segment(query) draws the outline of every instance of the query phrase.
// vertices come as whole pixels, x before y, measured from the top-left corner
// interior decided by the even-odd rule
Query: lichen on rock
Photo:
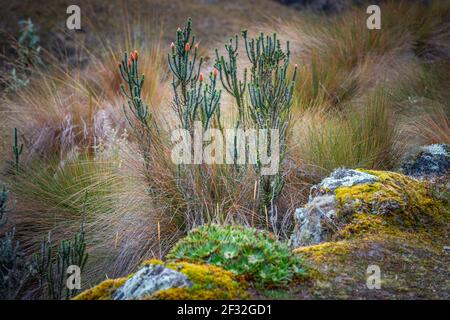
[[[315,196],[328,193],[335,191],[338,187],[351,187],[355,185],[372,183],[378,180],[377,176],[370,174],[366,172],[356,170],[343,168],[339,168],[332,172],[332,174],[324,179],[317,185],[311,188],[311,196]]]
[[[438,176],[448,175],[450,168],[450,146],[446,144],[435,144],[421,147],[417,153],[407,158],[401,165],[401,170],[404,174],[418,178],[430,178]]]
[[[159,264],[146,264],[138,271],[119,288],[116,291],[112,296],[114,300],[130,300],[141,299],[158,291],[173,288],[191,287],[194,284],[183,274]]]

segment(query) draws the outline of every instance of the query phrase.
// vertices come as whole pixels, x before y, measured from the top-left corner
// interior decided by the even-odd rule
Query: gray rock
[[[322,195],[314,198],[306,204],[306,206],[302,208],[298,208],[295,213],[296,227],[290,239],[290,246],[295,247],[310,245],[320,243],[330,235],[335,218],[335,212],[336,200],[334,195]]]
[[[378,180],[376,176],[356,170],[343,168],[339,168],[332,172],[330,176],[324,179],[317,185],[312,187],[311,192],[311,196],[314,196],[334,192],[334,190],[342,186],[350,187],[355,185],[368,183],[372,183]]]
[[[402,163],[400,171],[407,175],[417,178],[423,179],[448,175],[450,167],[450,146],[446,144],[435,144],[426,146],[420,148],[419,152],[408,158]]]
[[[350,169],[341,168],[336,170],[328,177],[324,179],[318,184],[311,188],[310,198],[307,204],[302,208],[297,209],[295,213],[295,228],[290,240],[290,246],[295,247],[317,244],[328,240],[337,228],[336,213],[336,200],[334,192],[338,187],[345,186],[349,187],[360,184],[372,183],[377,181],[378,177],[370,174]]]
[[[160,290],[163,290],[171,288],[190,287],[192,286],[192,282],[183,274],[174,270],[167,268],[162,265],[146,265],[137,272],[131,278],[127,280],[123,286],[116,290],[116,291],[113,295],[113,300],[134,300],[143,298],[143,297],[148,296]]]

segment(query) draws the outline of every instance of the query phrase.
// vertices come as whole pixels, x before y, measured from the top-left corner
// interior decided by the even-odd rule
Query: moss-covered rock
[[[212,300],[245,299],[248,295],[245,290],[246,284],[243,278],[237,276],[233,273],[216,266],[201,264],[196,264],[185,262],[169,262],[164,266],[178,271],[187,276],[194,285],[190,287],[174,288],[163,290],[157,292],[149,298],[153,299],[172,300]]]
[[[116,291],[112,296],[114,300],[135,300],[150,296],[159,291],[175,288],[193,287],[193,283],[189,280],[187,276],[177,270],[167,267],[162,264],[145,264],[119,288]]]
[[[369,175],[362,179],[343,179],[348,182],[340,184],[334,181],[331,188],[329,182],[338,176],[347,176],[346,169],[342,169],[336,175],[332,175],[327,183],[320,183],[312,192],[312,198],[308,205],[302,208],[303,220],[297,220],[296,232],[292,237],[301,244],[294,249],[294,253],[300,256],[309,267],[309,275],[308,282],[297,288],[291,288],[290,296],[303,298],[380,299],[392,298],[413,299],[448,299],[450,295],[450,255],[443,250],[450,242],[450,213],[448,201],[436,195],[435,186],[428,181],[420,181],[402,174],[384,171],[366,170],[353,170]],[[368,270],[369,265],[378,266],[381,272],[381,289],[371,289],[367,286]],[[315,208],[314,203],[327,203]],[[309,235],[316,234],[316,243]],[[347,172],[352,176],[359,175],[352,172]]]
[[[196,264],[185,262],[175,262],[165,263],[160,260],[153,259],[144,262],[140,269],[136,273],[132,274],[125,278],[113,279],[106,280],[94,287],[83,292],[74,298],[76,300],[90,300],[135,299],[150,300],[154,299],[171,300],[211,300],[244,299],[248,297],[246,290],[247,285],[243,279],[233,273],[216,266],[201,264]],[[140,285],[133,284],[133,288],[140,287],[145,289],[151,287],[152,290],[139,290],[142,294],[138,296],[128,297],[125,294],[117,295],[118,291],[123,289],[125,284],[141,271],[148,268],[157,269],[172,270],[180,274],[188,279],[190,285],[179,285],[171,287],[164,287],[156,288],[155,284],[155,276],[151,277],[152,285],[148,286],[143,283]],[[135,281],[148,281],[147,277],[141,277]],[[157,274],[163,274],[161,271]]]
[[[430,225],[443,225],[448,221],[450,214],[448,205],[443,201],[435,197],[432,189],[427,181],[419,181],[398,173],[384,171],[339,169],[313,189],[311,201],[303,208],[297,210],[296,214],[297,222],[295,230],[291,238],[291,244],[295,247],[315,244],[327,241],[352,238],[360,235],[386,233],[394,234],[404,232],[419,232],[429,229]],[[361,174],[358,179],[349,179],[358,176],[357,172]]]

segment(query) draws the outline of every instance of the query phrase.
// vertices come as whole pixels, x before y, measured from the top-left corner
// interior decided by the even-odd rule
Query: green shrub
[[[88,257],[86,250],[86,245],[84,227],[84,222],[78,233],[74,236],[73,240],[62,240],[59,245],[55,256],[52,253],[52,245],[49,233],[48,240],[42,241],[40,252],[36,254],[32,257],[32,261],[39,283],[41,289],[47,288],[48,293],[47,298],[53,300],[69,299],[77,295],[78,289],[68,289],[66,286],[68,275],[67,271],[68,267],[74,265],[79,267],[82,273],[86,264]]]
[[[198,263],[206,263],[216,265],[261,284],[276,285],[286,284],[305,272],[301,267],[302,262],[299,258],[292,255],[287,245],[278,241],[269,232],[238,226],[229,226],[223,227],[213,224],[194,229],[189,234],[177,243],[168,254],[167,258],[171,260],[185,260]]]
[[[16,237],[15,230],[14,228],[9,232],[5,233],[0,239],[0,299],[2,300],[17,299],[19,296],[22,289],[29,279],[33,272],[32,265],[27,261],[22,247]]]
[[[32,273],[31,265],[25,260],[25,256],[18,240],[16,240],[14,227],[10,232],[7,232],[0,237],[0,299],[17,299],[20,292]],[[7,214],[13,209],[7,208],[9,192],[4,186],[0,192],[0,228],[5,227],[7,220]]]

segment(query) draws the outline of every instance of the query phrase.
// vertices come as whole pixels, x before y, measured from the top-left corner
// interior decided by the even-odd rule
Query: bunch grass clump
[[[198,263],[205,263],[215,265],[243,276],[258,283],[269,285],[284,285],[304,274],[302,261],[296,257],[292,255],[287,245],[277,240],[268,232],[241,226],[228,226],[222,227],[215,224],[210,224],[191,230],[186,237],[180,240],[171,250],[167,256],[168,260],[183,260]]]
[[[327,174],[336,168],[340,167],[359,168],[357,167],[383,169],[390,168],[396,164],[397,159],[396,155],[401,151],[401,146],[397,146],[398,129],[395,125],[395,117],[389,110],[389,104],[385,92],[375,92],[363,105],[355,104],[341,112],[326,112],[319,110],[306,112],[297,129],[302,136],[292,148],[298,152],[297,156],[301,158],[308,171],[320,177]]]

